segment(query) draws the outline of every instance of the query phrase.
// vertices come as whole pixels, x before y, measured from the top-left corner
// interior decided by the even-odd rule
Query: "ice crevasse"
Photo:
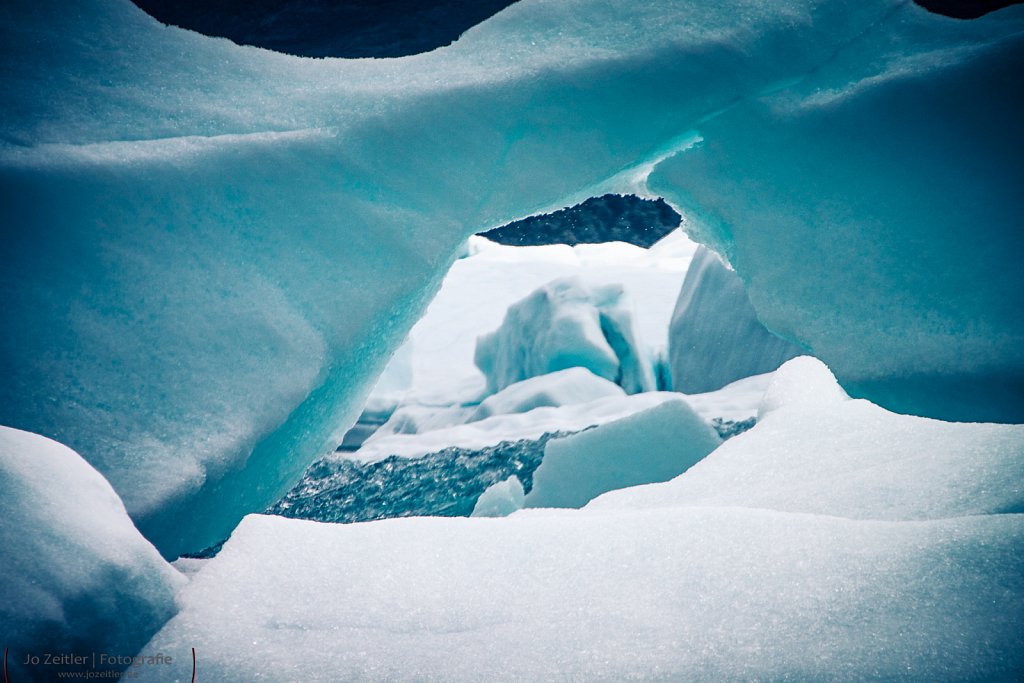
[[[1024,325],[1014,293],[1022,291],[1020,112],[1024,8],[1010,8],[967,23],[932,15],[906,1],[661,2],[625,4],[598,0],[522,1],[468,32],[452,47],[397,60],[306,60],[267,52],[162,26],[125,1],[10,0],[0,7],[0,212],[0,286],[4,323],[0,344],[0,423],[45,435],[72,447],[109,479],[144,534],[168,557],[224,538],[246,512],[265,508],[295,481],[309,462],[338,443],[385,361],[420,314],[467,234],[611,190],[663,195],[690,216],[690,232],[727,258],[744,281],[762,322],[827,361],[847,389],[896,409],[954,419],[1020,420]]]

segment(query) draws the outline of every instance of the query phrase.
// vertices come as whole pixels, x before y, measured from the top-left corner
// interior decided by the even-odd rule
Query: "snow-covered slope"
[[[1019,79],[1024,11],[1015,7],[967,23],[938,17],[901,0],[852,3],[820,0],[620,3],[603,0],[525,0],[471,30],[450,48],[398,60],[302,60],[163,27],[123,0],[27,0],[11,0],[0,6],[0,108],[0,281],[6,325],[0,340],[0,422],[53,437],[77,450],[110,480],[144,533],[168,556],[217,541],[248,511],[259,510],[285,492],[311,460],[338,444],[386,360],[424,309],[464,239],[473,232],[610,191],[634,191],[660,193],[701,219],[695,232],[732,261],[764,322],[828,360],[844,383],[891,406],[951,417],[1019,419],[1024,319],[1012,293],[1021,291]]]
[[[67,447],[32,433],[0,427],[0,631],[4,635],[5,671],[11,681],[56,681],[62,671],[78,671],[63,655],[81,657],[99,677],[126,667],[114,661],[93,658],[93,654],[131,658],[176,610],[174,595],[186,582],[137,531],[112,488],[97,471]],[[39,658],[35,664],[29,662],[30,655]]]
[[[195,641],[204,643],[205,671],[221,681],[244,681],[269,668],[288,680],[791,680],[1015,681],[1024,669],[1024,576],[1021,572],[1024,426],[951,424],[894,414],[860,400],[849,400],[820,361],[800,357],[781,368],[764,401],[762,421],[748,433],[734,438],[675,480],[606,494],[579,511],[525,510],[503,519],[409,519],[336,526],[253,515],[245,519],[218,557],[206,564],[183,594],[184,609],[148,644],[146,652],[186,653]]]

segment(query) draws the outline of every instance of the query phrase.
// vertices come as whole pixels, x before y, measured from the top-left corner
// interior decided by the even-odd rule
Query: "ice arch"
[[[161,26],[125,0],[8,0],[0,9],[3,98],[0,137],[0,278],[5,326],[0,342],[0,423],[44,434],[72,446],[109,478],[144,533],[169,557],[221,539],[245,512],[260,509],[285,491],[310,460],[339,441],[382,363],[423,309],[461,241],[472,232],[608,191],[646,191],[645,183],[700,218],[695,232],[731,259],[772,328],[799,340],[830,363],[842,380],[899,406],[906,388],[946,385],[972,388],[971,417],[1021,418],[1021,406],[981,401],[1008,377],[1021,386],[1024,325],[1013,301],[1022,289],[1019,269],[1002,269],[1021,254],[1019,90],[1024,13],[1017,7],[970,22],[944,19],[900,0],[849,3],[818,0],[625,3],[597,0],[519,3],[472,30],[451,47],[399,60],[303,60]],[[859,282],[859,301],[818,286],[838,248],[845,279]],[[865,116],[871,133],[851,155],[841,140]],[[979,179],[950,193],[949,168],[964,163]],[[861,353],[887,359],[878,383],[862,374]],[[914,244],[924,244],[926,269],[899,262]],[[889,164],[886,147],[926,155]],[[915,120],[922,125],[907,144],[895,138]],[[891,189],[910,180],[916,194],[902,199]],[[950,286],[932,288],[946,269],[957,274]],[[943,144],[914,144],[933,130]],[[898,249],[874,241],[894,234]],[[759,255],[765,240],[776,260]],[[915,96],[900,100],[904,82]]]

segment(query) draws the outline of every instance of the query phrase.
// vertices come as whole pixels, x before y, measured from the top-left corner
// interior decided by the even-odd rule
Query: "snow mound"
[[[629,394],[654,390],[654,378],[650,363],[635,334],[631,305],[622,287],[617,285],[589,288],[577,276],[552,280],[509,308],[499,329],[478,339],[474,361],[487,378],[488,390],[494,392],[526,379],[574,367],[586,368],[595,375],[616,382]]]
[[[43,661],[44,654],[72,654],[86,657],[91,664],[93,652],[132,657],[176,611],[174,595],[185,581],[136,530],[117,495],[105,479],[71,449],[41,436],[0,426],[0,546],[4,549],[0,570],[0,628],[10,652],[4,668],[10,668],[10,680],[55,680],[65,667]],[[97,671],[118,670],[125,667],[97,662],[93,665]],[[25,664],[30,655],[41,657],[38,665]]]
[[[701,247],[696,253],[684,281],[672,318],[669,339],[669,355],[673,389],[686,393],[701,393],[716,390],[736,380],[773,371],[788,359],[801,354],[801,349],[773,334],[763,326],[749,300],[742,280],[708,249]]]
[[[189,648],[200,642],[204,676],[226,683],[254,681],[270,669],[282,681],[668,680],[1014,680],[1024,664],[1020,635],[1024,626],[1024,578],[1019,570],[1024,524],[1021,514],[906,523],[862,521],[743,508],[691,508],[598,514],[585,511],[524,511],[503,519],[414,518],[345,526],[260,516],[247,516],[219,555],[200,571],[182,594],[183,610],[143,650],[182,656],[178,676],[190,680]],[[167,681],[142,667],[141,681]]]
[[[789,361],[778,372],[764,399],[757,427],[728,441],[703,461],[672,482],[610,493],[592,502],[590,507],[632,509],[640,507],[715,506],[741,506],[865,519],[916,520],[1024,512],[1024,425],[960,424],[894,414],[864,400],[848,400],[826,366],[813,358],[803,357]]]
[[[668,480],[682,473],[714,450],[721,442],[715,431],[682,400],[665,402],[655,407],[574,435],[552,440],[546,446],[542,463],[533,476],[533,488],[524,500],[526,507],[581,507],[600,494],[616,489]]]
[[[539,407],[551,407],[584,403],[604,398],[621,397],[625,395],[621,387],[606,379],[598,377],[583,367],[572,367],[567,369],[529,378],[508,386],[497,393],[490,396],[481,403],[472,415],[473,421],[500,414],[524,413]]]

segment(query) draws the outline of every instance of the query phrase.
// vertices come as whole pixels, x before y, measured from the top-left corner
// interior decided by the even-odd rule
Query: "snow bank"
[[[78,671],[83,667],[46,664],[45,654],[73,654],[87,658],[93,671],[125,668],[92,662],[93,652],[132,657],[175,612],[174,594],[186,582],[137,531],[116,494],[104,478],[69,448],[40,436],[0,426],[0,545],[3,549],[3,561],[0,565],[0,629],[9,655],[4,665],[12,681],[55,680],[61,670]],[[29,655],[41,658],[38,665],[25,664]]]
[[[631,305],[621,286],[613,285],[591,289],[574,276],[549,282],[509,308],[498,330],[478,338],[474,361],[487,378],[488,391],[495,392],[526,379],[574,367],[585,368],[595,375],[616,382],[629,394],[654,390],[654,378],[650,363],[634,332]]]
[[[203,675],[225,683],[257,680],[264,675],[295,681],[666,680],[1014,680],[1024,663],[1019,637],[1024,623],[1024,579],[1019,571],[1024,525],[1020,515],[903,523],[861,521],[742,508],[691,508],[617,513],[529,511],[501,519],[409,519],[340,526],[252,515],[244,520],[219,556],[200,571],[183,594],[183,610],[143,651],[182,654],[200,642]],[[141,680],[163,680],[143,670]],[[177,671],[188,681],[190,665]]]
[[[598,377],[583,367],[572,367],[567,369],[529,378],[511,385],[484,400],[473,413],[472,419],[476,420],[500,414],[524,413],[539,407],[553,407],[591,402],[602,398],[621,397],[625,395],[621,387],[606,379]]]
[[[696,253],[684,281],[672,318],[669,339],[669,354],[673,389],[686,393],[701,393],[716,390],[736,380],[773,371],[789,359],[802,353],[798,347],[774,335],[763,326],[750,303],[742,280],[722,262],[716,254],[702,247]]]
[[[665,402],[655,407],[574,435],[549,441],[545,448],[543,461],[533,476],[533,487],[524,502],[526,507],[580,507],[599,495],[608,491],[654,482],[666,481],[684,472],[716,448],[721,442],[715,431],[690,408],[684,400]]]
[[[844,383],[887,404],[935,415],[1020,418],[1024,325],[1012,293],[1021,291],[1022,132],[1017,120],[1024,9],[1010,8],[970,22],[951,21],[899,0],[854,3],[818,0],[624,3],[595,0],[519,2],[467,33],[451,47],[397,60],[302,60],[158,25],[125,0],[81,0],[70,13],[62,0],[13,0],[0,9],[3,60],[0,144],[0,282],[7,324],[0,340],[0,423],[51,436],[73,447],[108,478],[147,537],[169,556],[221,539],[247,511],[262,509],[292,486],[308,463],[341,441],[384,363],[421,313],[467,234],[614,190],[660,193],[702,220],[689,227],[735,265],[763,322],[832,363]]]
[[[866,401],[849,399],[823,364],[806,356],[789,361],[778,371],[764,399],[757,427],[732,439],[681,477],[663,484],[610,493],[592,502],[591,507],[633,509],[640,507],[739,506],[867,519],[900,520],[934,519],[989,514],[1024,512],[1024,425],[960,424],[894,414]]]

